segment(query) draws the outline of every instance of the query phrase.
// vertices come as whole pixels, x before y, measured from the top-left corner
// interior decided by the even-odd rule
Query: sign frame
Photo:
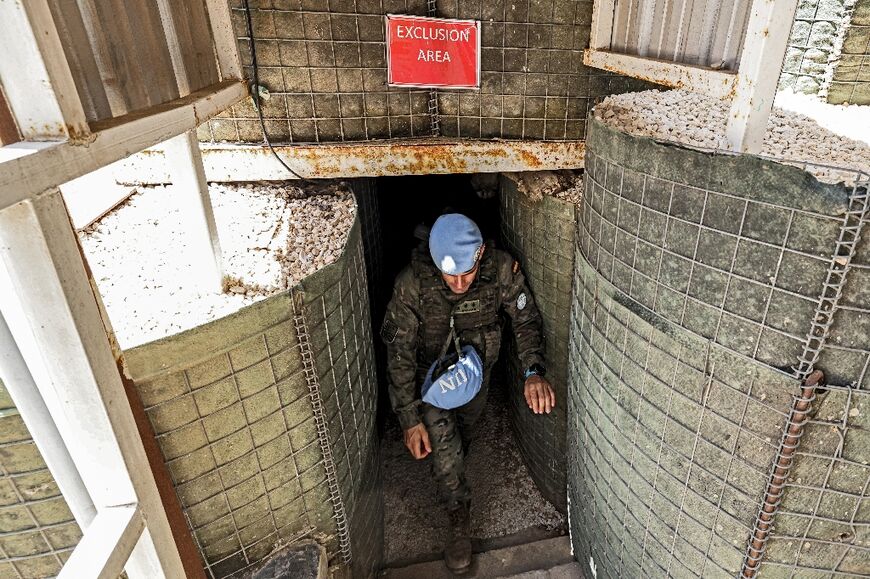
[[[392,87],[449,89],[454,90],[480,90],[481,82],[481,20],[455,19],[389,13],[384,16],[385,30],[386,58],[387,72],[387,86]],[[476,74],[475,85],[454,85],[446,83],[419,83],[393,82],[392,77],[390,47],[390,31],[389,22],[390,18],[397,18],[427,22],[436,22],[440,23],[447,22],[474,25],[476,33]]]

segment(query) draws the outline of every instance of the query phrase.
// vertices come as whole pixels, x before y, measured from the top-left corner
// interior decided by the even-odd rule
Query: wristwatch
[[[527,379],[533,375],[537,375],[543,378],[546,374],[546,370],[544,366],[538,363],[535,363],[530,366],[524,371],[524,378]]]

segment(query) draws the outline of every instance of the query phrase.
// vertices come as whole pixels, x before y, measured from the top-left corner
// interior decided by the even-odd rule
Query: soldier
[[[404,443],[416,460],[432,455],[432,470],[441,498],[448,510],[451,534],[444,551],[445,564],[455,574],[466,573],[471,563],[470,520],[469,510],[471,494],[465,478],[465,461],[475,423],[485,404],[491,373],[499,353],[501,338],[500,312],[506,312],[511,321],[520,360],[525,371],[524,395],[529,408],[536,414],[549,413],[555,405],[555,393],[544,376],[541,319],[518,263],[506,252],[485,247],[479,228],[472,220],[462,214],[446,214],[438,218],[430,232],[428,253],[423,249],[415,250],[411,263],[398,275],[380,334],[387,345],[390,402],[404,432]],[[454,375],[439,381],[435,362],[445,357],[453,343],[457,351],[450,367]],[[473,378],[476,373],[483,375],[475,384]]]

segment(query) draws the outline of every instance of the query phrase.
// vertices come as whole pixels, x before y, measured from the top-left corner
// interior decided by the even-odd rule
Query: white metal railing
[[[726,148],[733,151],[756,153],[760,151],[797,5],[796,0],[737,0],[595,0],[589,50],[584,53],[584,64],[673,87],[681,88],[732,101],[726,133]]]
[[[88,122],[72,76],[48,0],[0,1],[0,78],[9,108],[24,141],[0,148],[0,373],[2,379],[84,534],[60,573],[64,579],[116,578],[124,569],[132,579],[195,577],[203,572],[198,561],[184,563],[176,538],[189,531],[172,526],[151,465],[162,463],[162,457],[148,456],[131,404],[137,394],[123,372],[124,363],[57,186],[159,143],[171,140],[174,181],[187,184],[190,213],[199,251],[192,261],[206,268],[196,274],[214,290],[220,283],[219,250],[195,133],[196,126],[248,95],[241,73],[227,2],[223,0],[206,0],[221,82],[156,108],[112,119]],[[162,17],[178,86],[189,89],[174,25],[171,4],[161,0]]]

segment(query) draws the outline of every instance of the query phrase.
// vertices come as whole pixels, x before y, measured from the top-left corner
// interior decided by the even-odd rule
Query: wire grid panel
[[[799,577],[811,572],[814,578],[870,577],[870,465],[870,415],[870,391],[854,389],[833,389],[821,395],[815,416],[809,421],[801,441],[794,470],[786,486],[774,534],[768,545],[760,572],[763,577]]]
[[[843,38],[842,48],[834,68],[832,81],[828,87],[827,98],[828,102],[835,104],[849,103],[866,105],[870,103],[870,0],[854,0],[854,10]]]
[[[798,92],[817,94],[828,89],[837,49],[838,42],[842,42],[842,35],[848,22],[848,9],[853,0],[806,0],[799,3],[787,45],[787,49],[781,74],[779,88],[791,88]]]
[[[0,576],[15,579],[56,576],[81,538],[81,532],[66,504],[57,485],[5,388],[0,381]]]
[[[380,562],[381,545],[373,552],[357,552],[353,543],[372,544],[364,533],[372,533],[382,526],[378,521],[381,514],[370,494],[381,492],[366,478],[377,475],[378,446],[375,424],[377,394],[374,355],[361,228],[358,220],[346,250],[345,267],[327,272],[310,282],[303,281],[306,320],[311,336],[311,342],[336,473],[347,519],[337,523],[346,525],[352,554],[351,561],[358,576],[373,574]]]
[[[132,373],[167,462],[180,501],[211,577],[245,576],[280,544],[291,544],[303,538],[316,538],[333,558],[342,555],[348,536],[347,520],[337,516],[336,505],[346,506],[346,512],[353,520],[360,486],[373,493],[369,482],[360,482],[371,473],[371,455],[375,453],[372,380],[371,341],[360,228],[357,222],[350,231],[344,255],[335,263],[305,279],[309,289],[318,285],[336,290],[309,294],[315,307],[305,306],[313,364],[304,365],[294,314],[293,293],[284,293],[265,299],[229,318],[218,320],[189,333],[126,354],[133,367],[157,367],[157,374]],[[313,375],[320,406],[316,410],[309,375]],[[324,460],[324,443],[334,460]],[[170,351],[176,362],[166,362]],[[367,495],[367,504],[377,504]]]
[[[591,70],[582,65],[582,52],[589,40],[592,3],[563,0],[492,2],[481,0],[440,0],[438,4],[439,16],[480,20],[482,26],[481,91],[439,91],[439,106],[441,131],[444,136],[479,138],[488,137],[558,140],[583,139]]]
[[[582,52],[589,44],[592,1],[560,0],[498,2],[441,0],[435,3],[439,17],[480,19],[482,23],[481,89],[473,92],[387,87],[384,15],[390,13],[427,15],[429,0],[326,0],[321,1],[252,3],[252,19],[261,83],[268,88],[273,98],[263,103],[266,130],[272,141],[288,143],[369,140],[433,136],[434,125],[443,137],[513,138],[557,140],[584,138],[586,117],[596,98],[648,86],[642,82],[582,65]],[[206,141],[263,142],[256,110],[249,98],[199,128],[198,137]],[[232,15],[246,76],[251,79],[249,41],[242,2],[234,1]]]
[[[659,315],[734,351],[775,368],[790,370],[798,361],[826,279],[834,247],[854,188],[812,182],[803,171],[756,158],[717,155],[616,135],[615,131],[604,129],[597,134],[629,147],[648,146],[649,150],[626,163],[625,153],[603,156],[587,148],[585,189],[580,240],[584,255],[602,275],[631,297]],[[828,344],[829,350],[851,351],[850,347]],[[792,195],[794,199],[777,199],[778,194]]]
[[[194,537],[211,578],[218,579],[245,572],[267,556],[279,542],[291,543],[319,530],[335,537],[324,466],[293,322],[289,303],[285,303],[287,320],[279,322],[229,350],[182,371],[160,376],[137,384]],[[337,544],[329,543],[330,552],[338,552]]]
[[[561,510],[565,510],[566,459],[567,375],[570,325],[566,314],[570,309],[570,291],[572,282],[575,223],[575,205],[549,196],[536,201],[517,190],[516,182],[503,176],[500,182],[501,226],[502,237],[513,256],[519,260],[543,319],[546,357],[547,377],[555,389],[557,404],[552,413],[540,417],[530,414],[522,392],[522,371],[515,356],[511,355],[512,383],[510,390],[513,425],[519,430],[518,443],[533,477],[548,499]]]
[[[797,380],[806,373],[798,363],[804,360],[810,344],[816,365],[827,374],[826,394],[817,395],[816,414],[806,427],[768,547],[764,576],[853,576],[868,572],[867,529],[868,454],[866,418],[862,417],[870,346],[867,270],[870,248],[862,233],[867,217],[868,176],[851,172],[852,186],[819,184],[802,170],[758,158],[697,151],[625,135],[594,124],[587,150],[587,185],[579,236],[580,259],[589,260],[598,290],[613,283],[616,301],[660,327],[675,325],[696,339],[707,339],[712,350],[723,349],[735,357],[734,368],[754,369],[757,361]],[[601,306],[575,300],[583,316]],[[590,340],[585,356],[599,355],[602,347]],[[746,245],[752,263],[741,265],[742,244]],[[817,329],[823,318],[834,322]],[[751,421],[771,421],[761,415]],[[689,313],[698,308],[695,322]]]
[[[767,483],[767,475],[798,381],[753,363],[650,313],[601,278],[578,250],[574,295],[572,346],[572,376],[569,451],[569,491],[573,521],[581,521],[576,548],[582,561],[591,556],[605,576],[735,577],[741,567],[758,500]]]
[[[266,129],[271,141],[291,143],[364,140],[432,136],[428,89],[387,87],[384,15],[390,13],[426,15],[425,0],[334,0],[308,2],[251,3],[252,19],[260,82],[269,89],[272,98],[262,103]],[[199,131],[200,138],[222,141],[262,142],[263,136],[252,101],[247,99],[219,116]],[[232,15],[245,75],[252,79],[250,48],[244,10],[241,2],[233,2]]]

